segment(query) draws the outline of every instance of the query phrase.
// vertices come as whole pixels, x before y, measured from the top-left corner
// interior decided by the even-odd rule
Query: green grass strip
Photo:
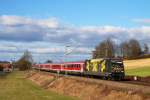
[[[126,75],[131,75],[142,76],[143,77],[150,76],[150,67],[141,67],[143,68],[130,69],[126,70]]]
[[[32,82],[26,79],[24,73],[25,72],[16,71],[14,72],[9,74],[5,76],[1,76],[0,79],[0,100],[78,100],[73,97],[66,96],[59,94],[43,89],[40,87],[36,85]]]

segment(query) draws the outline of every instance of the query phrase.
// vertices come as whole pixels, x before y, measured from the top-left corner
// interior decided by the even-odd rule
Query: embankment
[[[79,98],[82,100],[150,100],[150,93],[148,93],[148,88],[150,89],[150,87],[138,86],[137,84],[136,86],[128,84],[125,84],[117,82],[108,81],[91,79],[86,78],[74,77],[69,77],[71,76],[66,77],[62,76],[60,77],[56,77],[55,75],[47,73],[33,71],[33,72],[28,73],[27,78],[34,82],[40,86],[46,89],[60,93],[65,95],[74,96]],[[144,89],[146,90],[143,90]]]

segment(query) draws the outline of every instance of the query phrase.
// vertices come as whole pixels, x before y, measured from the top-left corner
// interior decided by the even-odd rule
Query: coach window
[[[79,64],[77,64],[77,68],[79,68]]]
[[[70,68],[71,66],[69,63],[68,67]]]
[[[76,63],[75,68],[78,68],[78,64],[77,65]]]

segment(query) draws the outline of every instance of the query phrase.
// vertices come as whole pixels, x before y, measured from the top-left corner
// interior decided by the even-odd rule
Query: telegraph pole
[[[68,50],[68,48],[71,46],[67,45],[66,47],[65,45],[65,60],[63,60],[67,62],[67,58],[69,57],[67,57],[69,53]],[[67,68],[67,65],[65,63],[65,68]],[[67,71],[65,71],[65,75],[67,75]]]

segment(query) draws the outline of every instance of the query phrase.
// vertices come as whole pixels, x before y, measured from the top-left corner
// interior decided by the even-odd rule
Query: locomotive
[[[93,76],[102,77],[103,79],[116,80],[120,80],[124,79],[125,75],[123,60],[122,59],[114,58],[104,58],[102,59],[93,59],[77,62],[71,62],[55,63],[38,64],[33,65],[35,66],[32,66],[36,69],[48,71],[58,72],[63,73],[67,72],[69,75],[69,73],[72,74],[79,74],[87,76]]]

